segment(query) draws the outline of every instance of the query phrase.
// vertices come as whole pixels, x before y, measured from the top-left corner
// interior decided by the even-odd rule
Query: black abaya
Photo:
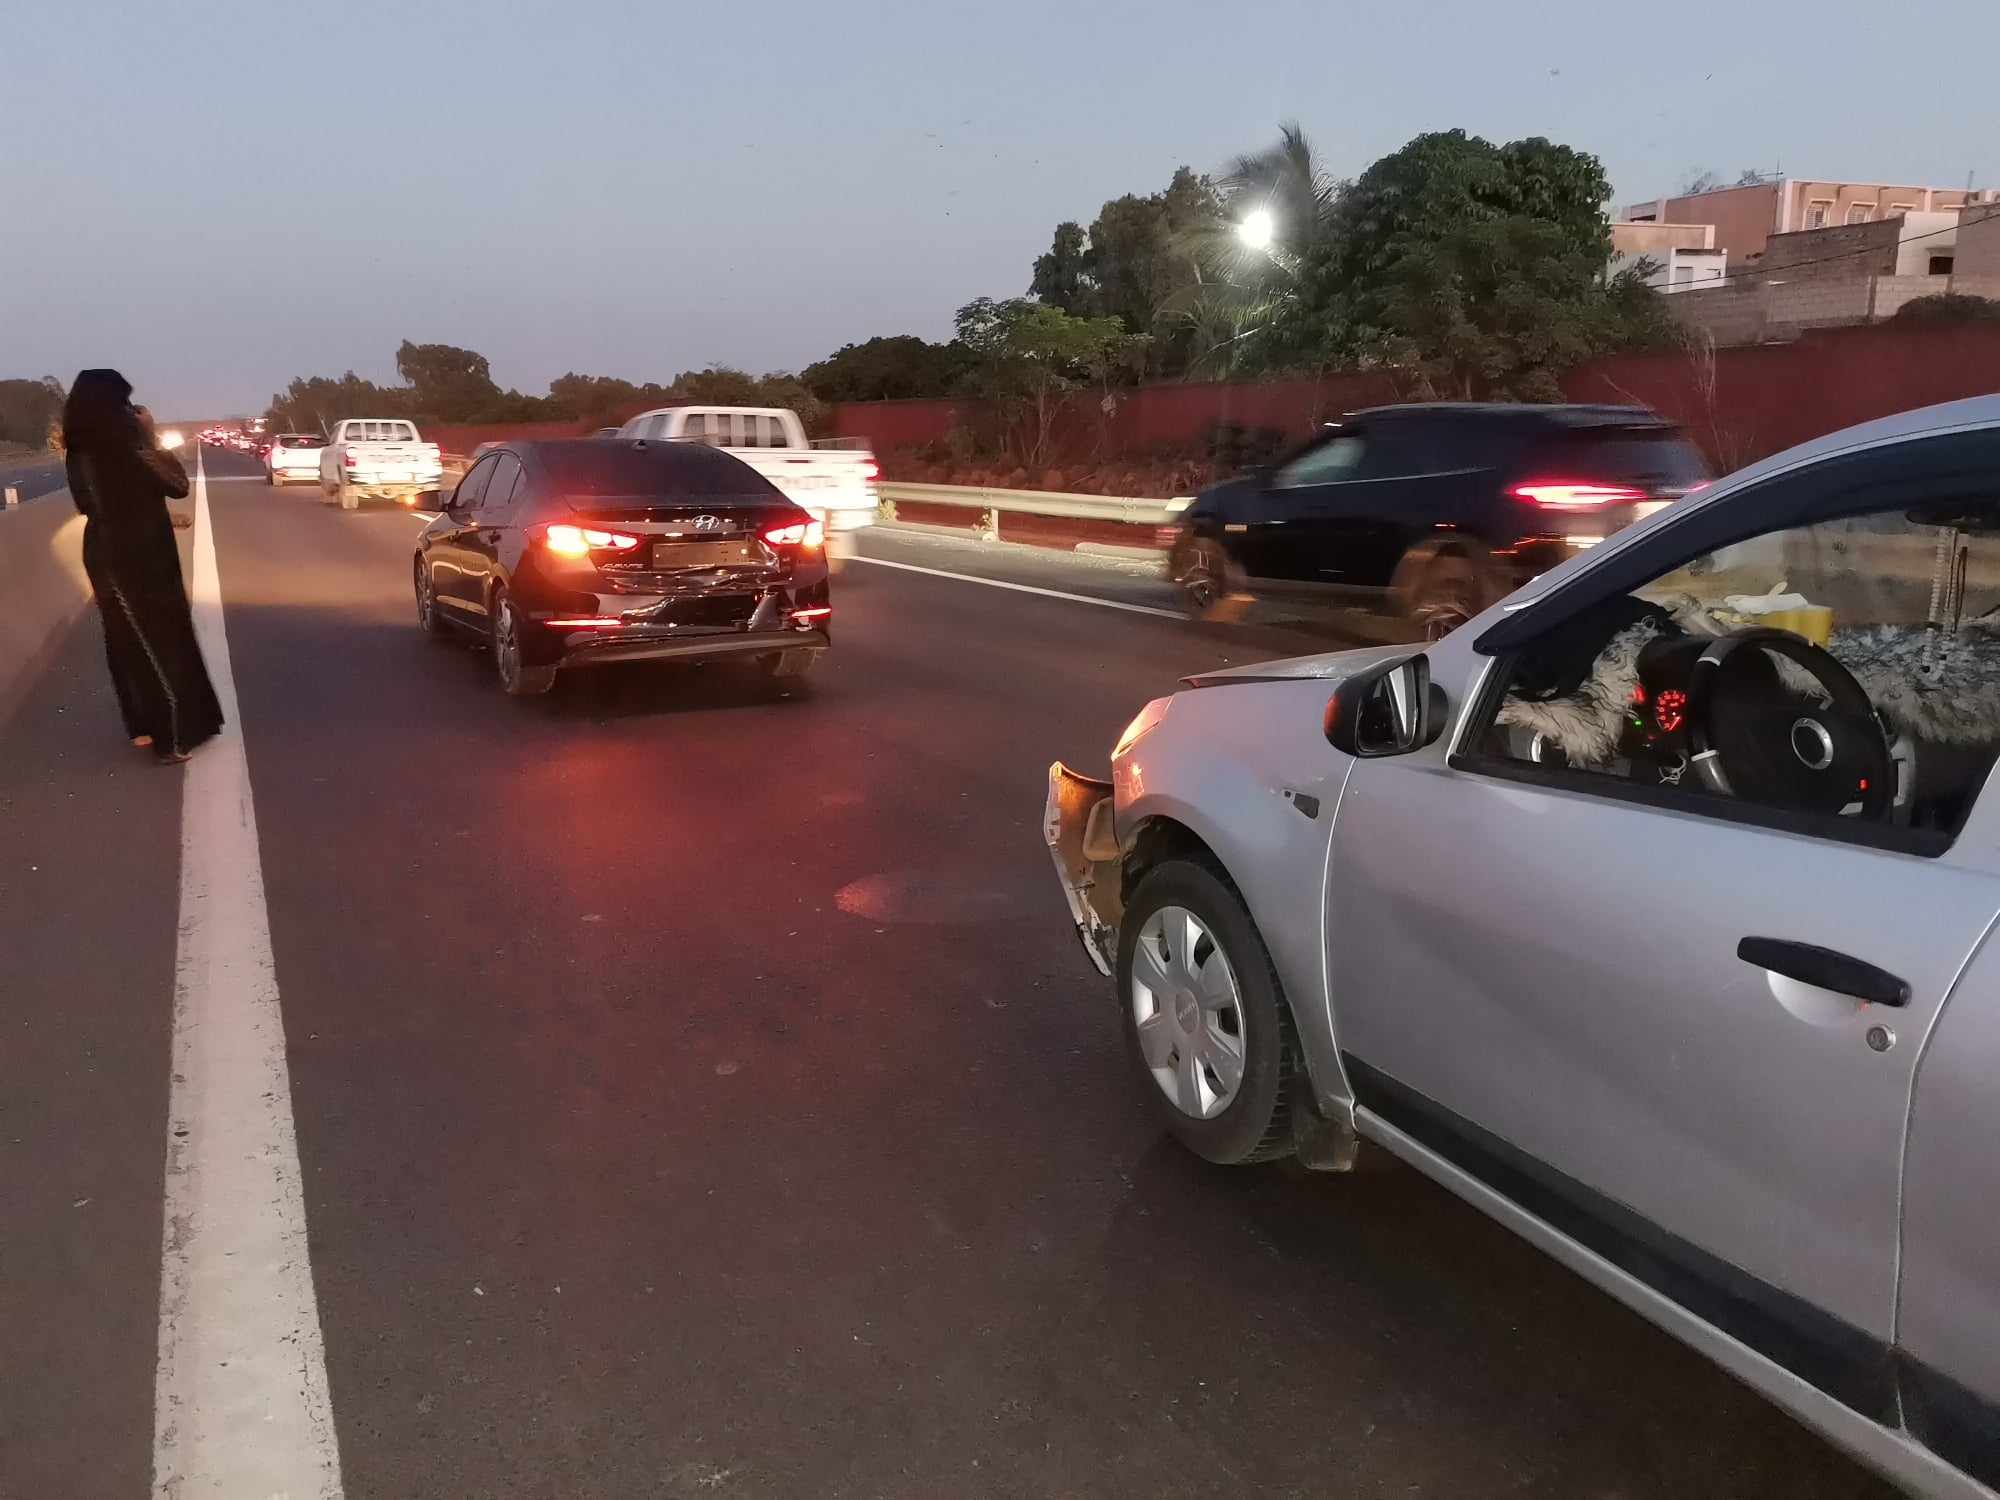
[[[188,495],[186,471],[171,454],[156,449],[135,423],[129,431],[109,434],[111,440],[69,450],[66,459],[70,492],[87,521],[82,551],[103,626],[111,675],[128,735],[151,736],[157,755],[181,757],[220,731],[222,713],[197,643],[166,500]]]

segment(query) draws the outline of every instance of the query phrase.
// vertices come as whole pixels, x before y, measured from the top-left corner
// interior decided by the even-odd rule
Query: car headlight
[[[1123,756],[1164,719],[1173,701],[1172,696],[1155,699],[1147,703],[1130,722],[1120,736],[1111,754],[1114,760]]]
[[[158,438],[159,446],[164,449],[170,450],[180,448],[184,441],[183,435],[178,431],[170,429],[159,434]]]

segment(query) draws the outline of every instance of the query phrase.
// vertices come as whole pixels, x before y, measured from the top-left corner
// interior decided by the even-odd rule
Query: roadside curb
[[[1163,550],[1156,547],[1127,545],[1084,541],[1077,543],[1073,550],[1082,554],[1140,561],[1157,561],[1164,556]]]
[[[85,611],[92,595],[82,564],[83,518],[67,503],[38,504],[0,513],[0,596],[8,600],[9,608],[0,615],[0,724],[12,719],[33,684],[40,680]],[[40,501],[67,500],[67,490],[57,490]]]

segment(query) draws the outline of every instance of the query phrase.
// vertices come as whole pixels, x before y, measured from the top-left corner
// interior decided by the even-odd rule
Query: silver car
[[[1987,945],[2000,905],[2000,569],[2000,396],[1942,405],[1858,427],[1777,456],[1679,501],[1563,564],[1428,648],[1370,648],[1213,673],[1143,708],[1114,749],[1110,783],[1052,767],[1044,830],[1087,953],[1113,979],[1139,1091],[1186,1147],[1219,1164],[1287,1156],[1338,1171],[1368,1142],[1432,1176],[1916,1493],[1991,1496],[2000,1485],[2000,945]]]

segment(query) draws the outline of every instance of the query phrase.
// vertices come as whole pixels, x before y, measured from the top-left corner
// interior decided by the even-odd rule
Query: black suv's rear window
[[[1677,427],[1649,426],[1637,427],[1590,427],[1552,434],[1532,444],[1528,464],[1551,478],[1642,484],[1650,488],[1688,488],[1714,477],[1700,452]]]
[[[274,441],[276,445],[289,448],[312,447],[324,447],[326,439],[318,436],[307,434],[281,434]]]
[[[730,497],[782,500],[780,492],[755,470],[727,453],[696,444],[593,439],[538,444],[536,456],[552,489],[564,495],[633,498],[691,499]]]

